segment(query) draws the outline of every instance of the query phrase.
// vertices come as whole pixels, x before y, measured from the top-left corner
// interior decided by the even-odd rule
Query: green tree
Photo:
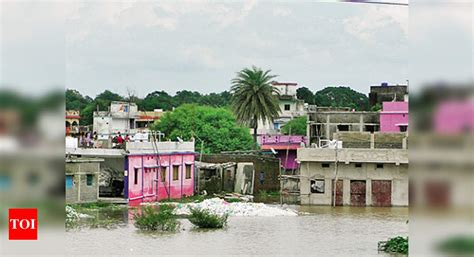
[[[342,86],[338,87],[327,87],[315,93],[315,104],[319,106],[334,107],[349,107],[357,110],[362,111],[368,110],[368,99],[367,95],[363,94],[351,89],[350,87],[345,87]]]
[[[111,102],[114,101],[125,101],[125,99],[121,96],[108,90],[105,90],[105,91],[101,93],[95,97],[94,102],[98,105],[100,110],[107,110],[109,107]]]
[[[261,120],[264,122],[271,121],[278,116],[281,111],[279,106],[278,97],[278,89],[272,86],[270,81],[277,76],[270,74],[271,70],[264,71],[261,69],[254,66],[250,69],[246,68],[237,73],[236,77],[232,81],[231,94],[232,92],[231,105],[233,110],[239,123],[253,128],[254,148],[255,150],[257,147],[257,133],[258,121]]]
[[[300,116],[289,121],[281,128],[281,132],[286,135],[290,135],[290,127],[291,129],[291,135],[306,135],[307,123],[307,117],[305,116]]]
[[[305,101],[303,102],[310,104],[314,104],[314,95],[308,88],[304,87],[301,87],[297,89],[297,98],[303,100]]]
[[[377,103],[371,107],[370,110],[371,111],[378,111],[382,110],[382,105],[379,103]]]
[[[247,150],[251,149],[252,145],[252,139],[247,128],[238,125],[235,118],[230,110],[223,108],[218,108],[206,106],[201,106],[193,104],[186,104],[177,108],[172,112],[167,112],[160,120],[155,122],[151,129],[165,133],[166,138],[174,140],[179,137],[185,140],[189,140],[194,136],[196,140],[196,151],[201,152],[201,142],[203,142],[204,149],[203,150],[204,153],[218,153],[224,151]]]
[[[179,106],[185,104],[199,103],[202,97],[200,93],[195,91],[194,92],[186,90],[181,90],[183,91],[178,91],[174,97],[173,98],[174,106]]]
[[[112,101],[124,101],[125,99],[121,96],[108,90],[105,90],[105,91],[96,96],[94,100],[87,104],[81,111],[80,116],[81,114],[81,119],[80,121],[81,125],[91,125],[93,122],[93,114],[97,109],[104,111],[108,109]]]
[[[164,91],[155,91],[151,93],[150,93],[144,98],[139,106],[140,110],[146,110],[150,111],[155,109],[172,110],[173,106],[173,97]]]
[[[86,96],[84,97],[79,91],[72,89],[67,89],[65,95],[66,106],[66,110],[77,110],[81,111],[83,109],[90,103],[93,101],[90,97]]]
[[[212,93],[205,95],[203,95],[199,103],[203,105],[206,105],[218,107],[223,107],[228,106],[230,101],[231,95],[228,91],[224,91],[220,93]]]

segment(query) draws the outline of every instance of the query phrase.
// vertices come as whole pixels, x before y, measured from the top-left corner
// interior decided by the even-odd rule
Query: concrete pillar
[[[350,179],[344,179],[343,182],[343,205],[350,205]]]
[[[363,132],[363,123],[364,125],[363,119],[363,115],[361,114],[360,116],[359,129],[360,132]]]
[[[366,206],[372,206],[372,196],[371,191],[372,193],[371,183],[371,179],[367,179],[366,182]]]
[[[327,205],[333,205],[333,200],[332,196],[334,192],[333,183],[332,184],[333,179],[329,178],[326,178],[325,181],[325,200],[324,204]]]
[[[325,139],[330,139],[332,138],[330,134],[330,116],[331,115],[327,114],[326,119],[326,136],[327,138]]]
[[[311,144],[311,123],[309,119],[309,114],[307,117],[307,125],[306,134],[308,142],[308,146],[312,145]]]
[[[405,136],[402,140],[402,149],[407,149],[407,139]]]
[[[370,136],[370,148],[373,149],[375,148],[375,144],[374,139],[375,141],[375,137],[374,133],[371,133]]]

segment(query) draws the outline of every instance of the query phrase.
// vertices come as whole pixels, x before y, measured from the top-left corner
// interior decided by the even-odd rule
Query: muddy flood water
[[[67,251],[69,255],[84,255],[105,256],[118,255],[122,256],[143,255],[226,256],[232,255],[279,256],[388,256],[377,251],[377,242],[398,235],[406,236],[408,232],[408,208],[398,208],[344,207],[294,206],[301,214],[297,216],[259,217],[230,217],[226,229],[204,230],[196,229],[187,219],[180,219],[181,227],[178,232],[170,233],[144,233],[137,230],[131,220],[134,211],[127,209],[99,211],[98,220],[91,221],[92,226],[72,229],[67,232]],[[102,221],[113,221],[115,226],[111,228],[102,228],[93,224]]]

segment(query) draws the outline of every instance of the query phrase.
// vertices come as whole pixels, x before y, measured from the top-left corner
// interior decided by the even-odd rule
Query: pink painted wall
[[[298,145],[302,142],[307,143],[307,141],[306,136],[298,135],[288,136],[290,135],[262,135],[260,136],[259,137],[259,141],[260,145],[279,144],[286,144],[284,145],[291,144],[298,144]]]
[[[173,154],[163,154],[158,157],[155,155],[128,155],[128,194],[129,204],[132,205],[143,202],[151,202],[169,198],[176,199],[180,198],[184,195],[189,196],[194,194],[194,153],[175,153]],[[161,182],[160,166],[166,168],[166,175],[165,182]],[[190,165],[191,169],[191,178],[185,178],[185,169],[186,165]],[[173,166],[178,166],[178,180],[173,180]],[[135,175],[137,175],[137,179],[135,184]]]
[[[383,102],[383,108],[380,114],[380,132],[400,132],[400,126],[397,126],[397,124],[408,124],[409,117],[408,106],[408,102]]]
[[[291,150],[285,151],[287,150],[277,150],[277,156],[280,160],[281,164],[282,167],[287,170],[295,170],[298,168],[298,164],[296,161],[297,155],[296,150]],[[288,152],[288,156],[287,158],[287,154]]]
[[[448,134],[456,134],[466,132],[474,132],[474,100],[453,100],[440,103],[435,111],[433,120],[434,124],[434,129],[437,133]]]
[[[301,148],[301,142],[307,143],[307,136],[296,135],[292,136],[286,135],[263,135],[259,137],[259,142],[261,146],[261,149],[265,149],[268,150],[273,148],[277,152],[277,156],[280,160],[283,168],[288,170],[292,170],[297,169],[298,165],[296,161],[296,149]]]

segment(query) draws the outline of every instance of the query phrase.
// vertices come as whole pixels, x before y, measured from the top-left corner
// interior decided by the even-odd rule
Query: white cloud
[[[395,25],[400,27],[404,33],[405,38],[408,36],[408,8],[397,6],[370,6],[366,12],[344,19],[343,23],[347,32],[359,39],[366,42],[373,42],[377,41],[376,35],[381,29]]]
[[[182,51],[182,54],[185,59],[185,61],[195,63],[199,65],[203,65],[208,68],[218,68],[222,66],[222,61],[219,59],[217,57],[213,50],[209,47],[201,46],[187,46],[189,47],[185,47]]]
[[[279,17],[286,17],[292,14],[291,10],[287,8],[278,7],[273,9],[273,15]]]
[[[138,26],[153,27],[157,27],[162,28],[168,30],[175,30],[178,22],[176,18],[163,15],[163,14],[158,15],[155,11],[153,2],[138,2],[122,10],[116,15],[116,23],[124,27]]]

